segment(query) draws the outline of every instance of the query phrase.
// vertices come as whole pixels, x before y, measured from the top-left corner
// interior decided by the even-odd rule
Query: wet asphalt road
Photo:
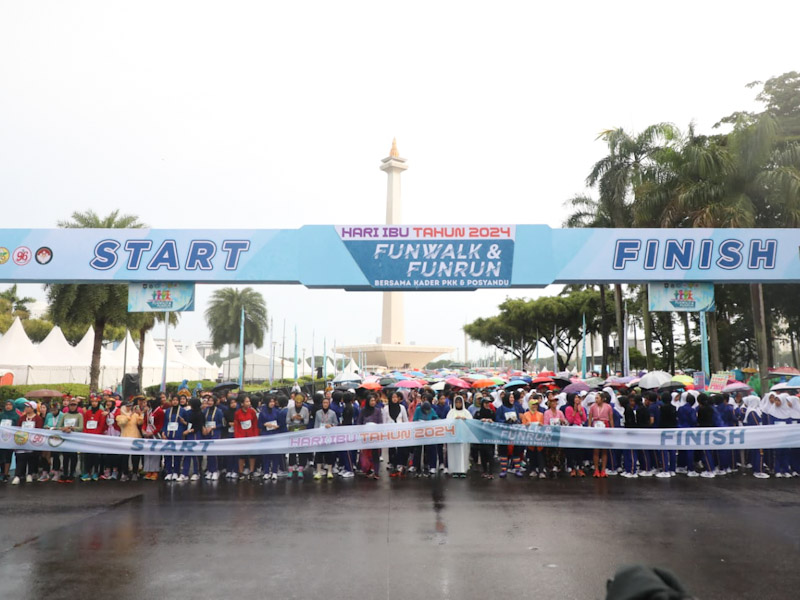
[[[118,600],[160,598],[351,598],[424,599],[604,598],[605,581],[621,563],[641,562],[670,567],[698,597],[708,600],[737,598],[768,599],[797,598],[800,571],[800,480],[760,480],[735,475],[711,480],[676,478],[668,480],[497,480],[467,479],[365,480],[191,483],[115,482],[0,486],[0,598],[39,599],[110,597]]]

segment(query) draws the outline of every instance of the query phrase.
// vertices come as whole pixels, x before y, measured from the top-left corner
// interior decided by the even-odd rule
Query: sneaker
[[[650,477],[654,475],[653,471],[640,471],[639,474],[639,476],[644,477]]]
[[[677,473],[686,474],[687,474],[688,470],[687,467],[677,467],[676,470]]]
[[[499,477],[502,478],[506,478],[507,474],[507,471],[504,470],[500,472]]]
[[[235,481],[239,479],[239,477],[238,473],[235,472],[231,472],[229,475],[230,479],[234,481]]]
[[[601,477],[599,469],[593,472],[593,478],[599,478]],[[573,476],[575,476],[574,471],[572,475]]]
[[[665,472],[660,472],[656,474],[656,477],[659,478],[670,478],[671,476],[669,472],[667,471],[663,471]]]
[[[442,470],[443,474],[446,475],[450,472],[449,471],[448,468],[444,467]]]
[[[48,472],[43,472],[38,479],[39,482],[47,482],[50,476]]]
[[[541,479],[546,479],[547,476],[545,472],[543,471],[539,473],[538,477]]]
[[[213,481],[217,481],[219,478],[219,472],[214,472],[212,475],[211,480]]]
[[[195,481],[199,480],[199,476],[197,473],[193,473],[190,479],[190,480],[194,482]]]
[[[321,472],[315,472],[313,476],[314,480],[318,480],[322,479],[322,475]]]
[[[31,474],[28,474],[25,479],[26,483],[31,483],[33,482],[33,478]]]
[[[627,472],[628,471],[625,471],[619,475],[622,477],[627,478],[631,478],[632,476],[632,474]]]
[[[276,482],[278,478],[278,474],[273,472],[271,475],[271,479],[274,483],[275,480]]]
[[[11,484],[12,485],[19,485],[20,483],[20,478],[17,476],[16,476],[12,479]]]
[[[265,473],[263,476],[263,481],[270,481],[271,479],[271,477],[269,473]]]
[[[570,477],[575,478],[577,477],[577,473],[574,470],[570,472]],[[595,473],[594,475],[596,478],[597,474],[597,473]]]
[[[408,468],[409,473],[416,473],[417,470],[415,466],[412,465],[409,469]]]
[[[534,478],[536,478],[538,474],[534,471],[532,471],[529,473],[529,477]]]
[[[700,475],[700,477],[707,478],[714,478],[715,476],[716,475],[712,472],[708,471],[703,471]]]
[[[429,470],[429,474],[432,475],[436,474],[436,469],[432,467]]]
[[[354,473],[351,471],[345,471],[341,472],[341,477],[344,478],[352,478],[354,477]]]
[[[131,481],[138,481],[139,477],[138,473],[133,473],[131,476]]]
[[[246,476],[250,474],[250,470],[249,468],[245,468],[243,472],[243,475]]]
[[[524,476],[522,469],[516,469],[514,473],[516,475],[514,476],[520,477],[520,478]]]
[[[126,482],[129,481],[129,478],[127,474],[123,474],[120,478],[121,483],[122,482]]]
[[[96,471],[93,475],[92,473],[92,478],[91,476],[92,481],[98,481],[99,479],[99,475]]]
[[[606,472],[607,476],[616,476],[620,474],[619,471],[615,470],[616,469],[611,469]]]
[[[298,471],[296,471],[298,478],[298,479],[303,480],[304,478],[304,471],[300,470]]]
[[[211,480],[212,476],[212,472],[208,471],[207,473],[206,471],[204,478],[207,480]]]
[[[690,471],[688,471],[687,474],[688,477],[697,477],[700,475],[694,470]]]
[[[184,482],[188,481],[188,477],[187,476],[182,474],[177,479],[178,482]]]
[[[89,474],[85,473],[79,477],[80,481],[84,482],[88,482],[91,479]]]
[[[800,476],[800,472],[799,474],[797,471],[792,471],[791,475],[793,476],[791,477],[796,477]]]
[[[166,481],[172,481],[173,479],[173,474],[171,473],[167,473],[164,479]]]
[[[759,473],[755,473],[752,475],[756,478],[763,479],[769,478],[770,476],[769,474],[762,472],[757,472]]]
[[[579,477],[585,477],[586,475],[586,474],[582,469],[578,469],[577,472]]]
[[[775,476],[777,478],[783,478],[784,476],[784,474],[782,473],[775,473],[774,477]]]
[[[110,477],[111,480],[117,480],[119,477],[119,475],[117,471],[113,471]]]

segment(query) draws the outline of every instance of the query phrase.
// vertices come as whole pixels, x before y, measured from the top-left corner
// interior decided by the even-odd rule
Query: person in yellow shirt
[[[527,453],[527,462],[529,477],[546,478],[546,468],[544,451],[544,447],[528,446],[526,451]],[[543,413],[539,411],[539,406],[542,399],[542,395],[538,393],[533,393],[529,400],[529,410],[522,415],[522,424],[529,427],[533,424],[543,425]]]
[[[141,410],[137,403],[136,406],[129,400],[124,401],[116,418],[116,422],[120,429],[120,437],[127,438],[141,438],[141,433],[139,429],[143,422],[143,418]],[[121,457],[121,469],[122,473],[120,481],[137,480],[141,457],[138,455],[133,455],[129,457],[125,456]]]

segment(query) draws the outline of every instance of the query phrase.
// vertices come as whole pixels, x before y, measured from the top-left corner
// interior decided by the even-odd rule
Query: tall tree
[[[208,307],[205,312],[205,319],[211,333],[213,348],[220,349],[226,344],[239,346],[240,338],[242,307],[245,313],[244,334],[244,345],[252,343],[257,347],[263,346],[265,333],[268,329],[267,307],[262,295],[250,287],[239,289],[227,287],[218,290],[213,293]],[[240,352],[244,353],[244,348],[240,348]]]
[[[95,334],[90,370],[90,387],[94,390],[98,389],[102,345],[107,325],[124,325],[127,317],[127,284],[48,284],[46,288],[50,313],[56,325],[92,325]],[[141,228],[146,226],[133,215],[119,215],[119,211],[114,211],[104,218],[99,217],[93,210],[74,212],[70,220],[58,222],[59,227],[70,228]]]
[[[31,297],[22,297],[18,296],[18,289],[17,284],[14,284],[9,288],[0,293],[0,298],[8,301],[11,305],[11,311],[18,312],[31,313],[27,305],[33,303],[37,300]]]

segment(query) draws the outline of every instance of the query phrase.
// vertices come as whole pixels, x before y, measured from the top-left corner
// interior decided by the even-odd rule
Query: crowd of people
[[[88,397],[65,397],[61,401],[7,400],[0,416],[0,426],[45,429],[105,436],[175,440],[243,438],[316,428],[449,419],[477,419],[486,422],[528,426],[535,424],[564,427],[627,428],[693,428],[774,426],[800,422],[800,397],[787,393],[769,393],[762,398],[741,393],[710,395],[694,391],[655,392],[635,390],[621,394],[611,388],[574,394],[527,386],[510,389],[461,390],[449,386],[437,393],[427,388],[407,390],[328,390],[310,395],[296,388],[290,392],[193,394],[187,390],[171,396],[121,398],[109,391]],[[358,474],[378,480],[383,462],[390,477],[448,475],[460,479],[473,472],[484,478],[529,477],[543,479],[621,476],[625,478],[686,476],[711,478],[736,472],[752,474],[755,478],[797,477],[800,470],[800,449],[748,450],[592,450],[483,444],[437,444],[412,447],[402,447],[374,450],[207,457],[102,454],[0,449],[0,478],[15,485],[23,483],[143,479],[176,482],[228,479],[249,479],[273,482],[281,478],[302,479],[309,475],[315,479],[351,478]]]

